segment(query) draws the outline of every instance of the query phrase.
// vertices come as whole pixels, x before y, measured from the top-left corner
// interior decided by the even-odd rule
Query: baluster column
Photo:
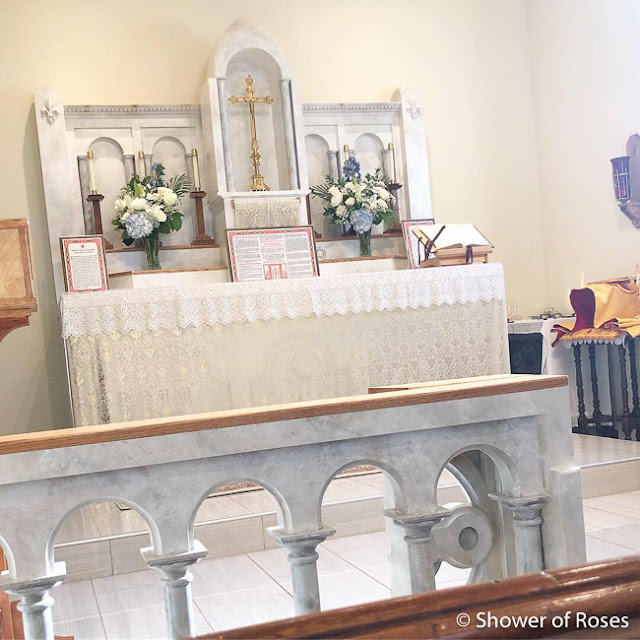
[[[581,357],[581,347],[580,343],[573,344],[574,360],[576,375],[576,386],[578,405],[578,412],[577,429],[578,433],[586,433],[588,425],[588,419],[586,415],[586,411],[584,395],[584,388]]]
[[[195,637],[195,631],[191,587],[192,575],[189,570],[190,566],[207,555],[208,550],[196,539],[193,550],[185,553],[161,556],[155,556],[153,548],[142,549],[141,553],[148,566],[158,570],[164,574],[162,578],[168,634],[171,639]]]
[[[0,588],[9,594],[20,597],[20,601],[17,607],[22,615],[25,640],[54,640],[54,635],[51,608],[55,600],[49,595],[50,589],[60,583],[66,575],[65,562],[59,562],[54,565],[54,575],[48,576],[6,584],[0,584]]]
[[[318,554],[316,550],[318,544],[324,542],[326,538],[335,534],[335,530],[329,529],[324,529],[313,532],[300,534],[288,534],[276,527],[266,529],[280,545],[286,547],[288,551],[288,559],[291,569],[295,615],[302,615],[321,611],[317,567]]]
[[[516,570],[518,575],[541,571],[545,568],[544,561],[541,526],[542,522],[541,512],[548,502],[547,496],[517,497],[489,494],[491,498],[495,500],[504,508],[510,511],[513,519],[516,554]]]
[[[435,570],[434,563],[439,559],[434,557],[434,540],[432,532],[432,527],[450,515],[450,511],[425,514],[407,514],[401,513],[394,509],[386,509],[383,514],[392,519],[394,523],[404,529],[405,535],[404,539],[407,546],[408,563],[407,570],[409,574],[411,593],[420,593],[435,590]]]

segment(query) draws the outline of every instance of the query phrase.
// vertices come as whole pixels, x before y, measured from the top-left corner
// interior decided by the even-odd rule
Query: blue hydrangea
[[[134,239],[142,239],[152,234],[155,228],[153,221],[143,212],[134,212],[128,216],[125,222],[125,226],[128,236]]]
[[[364,233],[370,230],[373,223],[373,216],[371,212],[363,209],[358,209],[350,214],[350,222],[353,228],[356,233]]]
[[[343,175],[344,179],[348,181],[354,178],[360,180],[361,178],[360,165],[358,161],[355,157],[350,157],[344,162],[343,169]]]

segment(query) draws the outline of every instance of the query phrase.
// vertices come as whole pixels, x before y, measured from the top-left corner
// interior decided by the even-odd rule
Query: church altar
[[[194,287],[115,290],[78,295],[64,294],[61,301],[62,323],[68,364],[74,423],[78,426],[363,394],[371,386],[465,377],[509,372],[503,273],[501,264],[480,264],[461,267],[333,275],[306,279],[263,282],[225,283]]]

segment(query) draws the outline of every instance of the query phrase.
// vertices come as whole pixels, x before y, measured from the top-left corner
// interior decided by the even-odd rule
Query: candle
[[[137,171],[138,169],[138,174],[141,179],[145,177],[147,173],[146,168],[145,155],[143,151],[138,151],[138,164]]]
[[[90,149],[87,153],[88,170],[89,178],[89,185],[91,194],[97,194],[94,170],[93,164],[94,156],[93,152]]]
[[[580,283],[580,288],[584,288],[585,286],[585,278],[584,271],[581,272]]]
[[[390,154],[392,161],[390,164],[390,169],[391,167],[393,176],[389,176],[395,184],[396,180],[397,182],[396,165],[394,146],[391,141],[388,145],[388,150]]]
[[[199,171],[198,156],[197,149],[193,148],[191,154],[192,152],[193,174],[193,181],[194,191],[200,191],[200,178]]]
[[[348,143],[343,146],[343,148],[345,159],[345,160],[349,158],[350,156],[350,151]]]

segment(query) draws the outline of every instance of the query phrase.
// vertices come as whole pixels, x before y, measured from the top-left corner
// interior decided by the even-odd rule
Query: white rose
[[[387,205],[385,201],[382,199],[378,199],[376,202],[376,209],[380,211],[384,211],[387,209]]]
[[[133,210],[144,211],[148,209],[148,204],[145,198],[134,198],[131,202],[130,206]]]
[[[174,191],[168,188],[164,187],[158,187],[157,191],[159,196],[161,197],[163,201],[166,206],[174,206],[177,202],[178,198]]]
[[[122,222],[126,221],[126,220],[130,215],[130,211],[127,211],[121,215],[120,220]]]
[[[128,207],[131,205],[132,199],[131,195],[127,193],[127,194],[124,195],[122,199],[127,207]]]
[[[336,207],[342,202],[343,196],[340,190],[337,186],[333,186],[328,189],[328,191],[331,195],[331,206]]]
[[[126,210],[127,206],[124,200],[119,198],[115,200],[115,209],[118,213],[122,214]]]
[[[378,191],[378,195],[382,200],[386,202],[390,199],[391,195],[390,194],[386,189],[382,188],[381,187]]]
[[[336,210],[336,214],[340,217],[344,217],[344,216],[346,212],[346,207],[342,204],[341,204],[337,206]]]
[[[159,223],[166,221],[167,217],[166,214],[160,205],[156,204],[151,207],[150,211],[150,215],[156,219]]]
[[[355,199],[352,197],[350,197],[346,199],[345,204],[350,207],[351,205],[352,207],[355,203]]]

